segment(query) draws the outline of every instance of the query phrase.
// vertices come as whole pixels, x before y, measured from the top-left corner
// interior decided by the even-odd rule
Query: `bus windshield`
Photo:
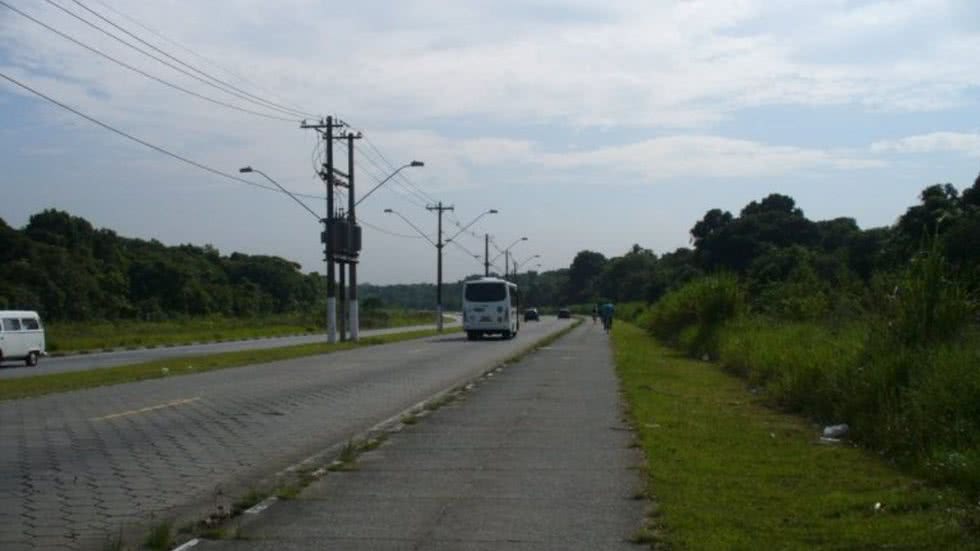
[[[493,282],[489,283],[471,283],[466,286],[465,296],[466,301],[473,302],[497,302],[505,300],[507,295],[506,291],[506,287],[504,283]]]

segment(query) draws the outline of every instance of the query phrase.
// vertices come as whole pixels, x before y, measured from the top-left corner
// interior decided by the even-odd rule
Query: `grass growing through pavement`
[[[318,343],[267,349],[250,350],[158,360],[143,363],[90,370],[51,374],[5,380],[0,387],[0,400],[34,397],[53,393],[181,375],[310,356],[437,335],[437,331],[433,329],[398,333],[361,339],[358,343],[344,342],[334,344]],[[447,328],[444,333],[459,332],[461,328]]]
[[[774,411],[746,389],[744,383],[709,363],[692,360],[661,346],[637,327],[618,323],[613,332],[617,368],[640,441],[646,453],[649,489],[658,507],[654,527],[638,539],[689,549],[816,548],[980,548],[980,527],[977,508],[951,488],[929,486],[896,470],[863,450],[846,446],[830,446],[817,443],[818,429],[799,418]]]

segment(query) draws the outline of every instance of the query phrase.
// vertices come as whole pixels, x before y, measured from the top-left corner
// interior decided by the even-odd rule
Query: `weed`
[[[253,488],[249,492],[233,503],[231,510],[232,517],[233,516],[237,515],[246,510],[252,507],[265,499],[266,495]]]
[[[172,545],[173,541],[173,520],[166,520],[151,528],[143,543],[143,546],[154,551],[161,551],[169,549]]]

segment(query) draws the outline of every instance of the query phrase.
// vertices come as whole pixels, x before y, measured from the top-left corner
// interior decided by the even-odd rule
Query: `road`
[[[333,473],[315,482],[295,498],[274,503],[260,515],[244,515],[239,539],[202,542],[191,551],[296,551],[312,549],[429,550],[455,550],[464,549],[637,551],[640,547],[628,541],[642,525],[645,501],[633,498],[646,480],[636,468],[644,463],[641,451],[630,447],[633,437],[625,420],[608,337],[599,326],[587,323],[545,348],[495,373],[460,400],[393,435],[377,449],[358,456],[355,469]]]
[[[325,334],[278,337],[157,348],[119,351],[56,357],[42,358],[37,367],[25,367],[23,362],[9,362],[0,367],[0,380],[5,379],[27,377],[45,374],[78,371],[138,363],[163,359],[247,350],[284,347],[325,341]],[[361,331],[361,337],[367,337],[435,328],[434,324]],[[458,326],[459,320],[451,323],[447,322],[446,327]]]
[[[509,341],[468,341],[460,333],[330,354],[18,400],[0,401],[0,549],[102,549],[113,534],[128,526],[170,517],[193,506],[229,502],[231,490],[276,472],[322,449],[342,442],[442,390],[465,382],[538,340],[567,326],[570,321],[550,319],[525,325],[519,337]]]

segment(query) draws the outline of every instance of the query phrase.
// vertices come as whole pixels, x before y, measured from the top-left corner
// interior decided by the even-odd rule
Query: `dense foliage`
[[[699,358],[717,359],[723,367],[745,378],[772,403],[824,423],[848,423],[854,440],[931,478],[954,483],[975,496],[980,495],[980,339],[977,296],[980,279],[980,178],[961,195],[950,185],[929,186],[921,193],[920,204],[911,207],[889,228],[861,230],[848,219],[811,223],[788,197],[772,195],[743,209],[738,217],[714,209],[693,227],[694,266],[713,274],[676,286],[638,317],[653,334]]]
[[[296,264],[277,257],[235,253],[224,257],[212,246],[166,246],[157,241],[125,238],[108,229],[95,229],[87,220],[53,209],[30,216],[29,223],[18,231],[0,220],[0,308],[38,309],[48,321],[134,318],[156,320],[177,316],[197,316],[215,314],[239,317],[273,313],[294,312],[314,307],[321,293],[322,279],[314,274],[304,275]]]

